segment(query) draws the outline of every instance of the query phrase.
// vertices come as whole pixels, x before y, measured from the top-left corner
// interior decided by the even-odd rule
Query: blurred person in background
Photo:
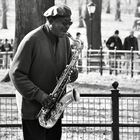
[[[81,38],[81,34],[82,33],[78,32],[76,34],[75,40],[79,42],[80,44],[80,49],[81,51],[79,55],[78,66],[79,73],[80,72],[82,72],[82,63],[83,51],[82,51],[84,47],[84,43]],[[76,42],[73,41],[71,45],[71,46],[74,52],[74,48],[75,50],[77,46]]]
[[[138,42],[137,37],[134,36],[134,30],[131,30],[129,35],[126,37],[125,37],[123,46],[124,50],[131,50],[131,47],[133,47],[133,50],[138,50]]]
[[[3,53],[2,55],[3,59],[2,60],[2,67],[4,68],[8,68],[11,61],[11,54],[10,56],[7,52],[12,51],[13,50],[11,44],[9,43],[7,37],[1,45],[1,51],[4,52],[6,53]]]
[[[134,30],[131,30],[129,33],[129,35],[125,37],[123,46],[124,50],[126,50],[130,51],[132,48],[134,51],[138,51],[138,42],[137,37],[134,36]],[[129,73],[130,69],[130,63],[131,57],[131,53],[129,52],[130,53],[125,53],[125,58],[127,61],[125,64],[125,68],[127,71],[127,75]],[[135,58],[138,56],[134,55]],[[136,68],[136,65],[135,66]]]
[[[3,45],[4,51],[12,51],[12,47],[10,43],[9,44],[8,39],[5,39]]]
[[[106,45],[109,50],[114,50],[116,46],[117,51],[118,50],[123,50],[123,47],[121,38],[119,36],[119,30],[117,30],[113,33],[115,34],[110,37],[109,38],[106,42]]]
[[[84,47],[84,43],[81,39],[81,34],[82,33],[78,32],[77,31],[75,39],[80,43],[81,51]],[[76,46],[75,42],[72,42],[72,47],[74,50]]]
[[[0,52],[4,52],[5,51],[3,43],[3,41],[4,40],[0,39]]]
[[[114,35],[113,35],[110,37],[109,38],[106,42],[106,45],[109,50],[116,50],[114,49],[119,50],[123,50],[123,47],[121,38],[119,36],[119,30],[115,30]],[[109,63],[110,69],[110,73],[111,75],[113,70],[111,69],[117,68],[121,68],[121,62],[119,61],[118,63],[117,61],[114,63],[115,56],[114,52],[110,52],[109,55]],[[118,53],[117,52],[116,57],[117,60],[121,59],[122,55],[122,53]]]

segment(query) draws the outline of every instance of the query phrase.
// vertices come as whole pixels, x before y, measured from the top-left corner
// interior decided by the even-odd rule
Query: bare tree
[[[115,20],[117,21],[121,21],[121,6],[120,8],[121,4],[120,0],[116,0],[116,7]]]
[[[129,5],[130,3],[131,5],[131,0],[127,0]]]
[[[135,17],[140,17],[140,0],[137,0],[137,4],[135,13]]]
[[[50,7],[54,5],[54,0],[37,0],[39,1],[33,0],[15,0],[16,3],[15,4],[16,19],[15,36],[15,44],[14,42],[15,51],[18,46],[18,45],[24,36],[29,32],[35,28],[39,26],[45,22],[45,17],[44,19],[43,13]]]
[[[64,0],[64,4],[67,5],[67,0]]]
[[[110,9],[110,0],[108,0],[107,3],[107,8],[106,13],[110,14],[111,10]]]
[[[3,29],[7,29],[7,13],[8,9],[7,0],[1,0],[2,6],[2,27],[1,28]]]
[[[84,27],[83,19],[82,14],[82,12],[83,0],[79,0],[78,3],[79,1],[78,5],[79,17],[79,26],[77,27]]]
[[[14,47],[15,53],[20,42],[26,34],[35,28],[39,26],[45,22],[45,17],[44,19],[43,13],[50,7],[54,5],[54,0],[37,0],[39,1],[33,0],[15,0],[15,9],[16,15],[15,32]],[[2,82],[6,82],[10,81],[9,74],[8,72],[5,77],[2,80]]]

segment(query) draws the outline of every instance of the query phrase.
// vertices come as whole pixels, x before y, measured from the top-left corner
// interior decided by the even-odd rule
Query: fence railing
[[[85,72],[90,73],[88,72],[96,71],[100,73],[100,75],[102,75],[106,73],[118,75],[119,74],[124,74],[129,75],[132,77],[140,74],[140,51],[134,51],[132,50],[128,51],[110,50],[103,50],[101,46],[100,50],[82,50],[82,52],[79,57],[79,59],[77,63],[77,66],[79,70],[79,72]],[[10,66],[11,61],[12,63],[12,57],[13,52],[0,52],[0,68],[3,69],[8,69]]]
[[[129,75],[132,77],[135,75],[139,75],[140,73],[140,51],[133,51],[133,49],[129,51],[125,50],[122,51],[118,50],[103,50],[101,46],[100,50],[83,50],[81,54],[80,58],[77,64],[78,67],[80,72],[87,72],[97,71],[102,75],[106,73],[118,75],[119,74],[124,74]]]
[[[121,93],[114,85],[114,89],[107,93],[101,94],[102,93],[91,94],[85,93],[81,93],[79,102],[77,103],[70,104],[67,108],[64,113],[63,123],[62,140],[119,140],[140,140],[140,94],[125,94]],[[0,94],[0,140],[22,140],[22,136],[21,121],[18,115],[18,113],[14,94]]]

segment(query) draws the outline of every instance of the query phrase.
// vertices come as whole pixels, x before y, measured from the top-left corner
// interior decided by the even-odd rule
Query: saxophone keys
[[[54,92],[53,99],[55,100],[57,96],[57,91],[55,94]]]
[[[64,103],[60,102],[56,104],[58,105],[55,107],[59,109],[60,108],[62,108],[63,104]]]
[[[56,111],[55,110],[51,112],[51,116],[55,116],[56,115]]]

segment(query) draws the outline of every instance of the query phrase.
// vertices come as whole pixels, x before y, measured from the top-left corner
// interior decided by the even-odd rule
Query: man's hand
[[[53,98],[49,95],[46,94],[43,98],[42,101],[42,106],[49,108],[54,104],[54,102]]]
[[[110,45],[110,47],[115,47],[113,46],[115,45],[113,41]]]
[[[78,77],[78,70],[75,66],[71,71],[70,76],[70,82],[74,82]]]

